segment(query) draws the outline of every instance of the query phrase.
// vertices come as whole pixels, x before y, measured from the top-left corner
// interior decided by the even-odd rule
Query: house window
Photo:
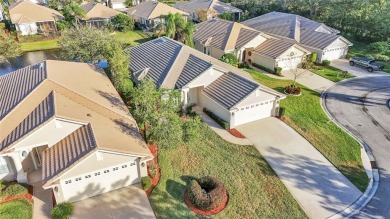
[[[80,181],[81,179],[81,177],[79,177],[74,180],[76,181]]]
[[[113,171],[118,170],[118,167],[114,167],[116,168],[113,168]]]
[[[95,173],[95,177],[96,176],[100,175],[100,172],[96,172],[98,173]]]
[[[86,175],[85,178],[91,178],[91,175]]]
[[[241,108],[241,110],[244,110],[244,108]]]
[[[9,173],[9,171],[8,167],[4,158],[0,157],[0,174],[4,174]]]
[[[246,109],[249,109],[249,107],[246,107]]]
[[[130,163],[130,167],[131,166],[135,165],[134,161],[133,163]]]
[[[67,180],[69,181],[65,181],[65,184],[70,184],[71,182],[71,180]]]
[[[254,105],[252,105],[251,108],[254,108]]]
[[[256,107],[260,106],[258,105],[260,104],[256,104]]]
[[[128,165],[123,165],[122,168],[126,168],[127,166]]]
[[[105,170],[104,173],[108,173],[109,171],[110,170]]]

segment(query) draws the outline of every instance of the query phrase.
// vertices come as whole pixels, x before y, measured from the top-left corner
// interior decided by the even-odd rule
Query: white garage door
[[[266,101],[266,102],[254,104],[255,105],[245,107],[240,109],[239,111],[235,112],[234,119],[234,125],[236,126],[254,121],[272,116],[273,102],[274,101]]]
[[[294,58],[289,58],[283,59],[278,61],[277,66],[282,68],[282,70],[285,70],[294,69],[298,67],[299,67],[302,58],[300,57],[292,57]]]
[[[127,162],[119,165],[104,169],[98,170],[94,172],[61,181],[61,185],[64,196],[65,199],[72,202],[84,199],[117,189],[126,186],[139,182],[140,178],[138,173],[137,162]]]
[[[344,58],[346,53],[346,48],[334,48],[336,49],[331,49],[325,52],[325,54],[323,56],[322,60],[327,60],[331,61],[337,59]]]

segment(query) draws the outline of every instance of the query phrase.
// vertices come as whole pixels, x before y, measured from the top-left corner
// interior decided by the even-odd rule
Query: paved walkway
[[[311,218],[327,218],[345,209],[355,202],[362,194],[346,177],[342,174],[318,151],[305,139],[286,124],[275,118],[271,117],[236,127],[242,133],[251,141],[264,157],[306,213]]]
[[[238,138],[232,135],[227,131],[224,129],[217,123],[206,114],[203,111],[200,107],[196,106],[194,108],[193,106],[193,111],[197,113],[201,118],[203,122],[204,122],[217,134],[223,139],[231,143],[239,145],[252,145],[252,144],[248,139],[244,138]]]
[[[129,186],[80,201],[74,203],[74,214],[69,218],[74,219],[99,219],[103,218],[118,219],[154,219],[156,218],[146,195],[140,184]]]
[[[38,182],[33,184],[33,219],[49,219],[51,218],[50,213],[51,210],[53,205],[52,194],[52,189],[44,190],[42,187],[43,184],[40,182]]]

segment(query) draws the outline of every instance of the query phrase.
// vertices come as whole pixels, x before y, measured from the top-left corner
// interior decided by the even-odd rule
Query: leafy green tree
[[[125,5],[128,7],[133,7],[133,0],[125,0]]]
[[[73,4],[78,4],[78,5],[82,3],[82,0],[48,0],[48,5],[49,7],[59,11],[63,9],[66,5]]]
[[[50,212],[53,219],[66,219],[70,217],[72,215],[73,211],[73,204],[69,202],[64,202],[57,204]]]
[[[177,147],[182,141],[183,131],[182,126],[182,122],[180,118],[176,113],[170,112],[166,114],[168,115],[163,116],[159,113],[156,118],[156,121],[150,127],[150,139],[154,142],[158,143],[160,146],[165,147]]]
[[[235,20],[234,19],[232,15],[234,14],[231,13],[225,12],[221,14],[218,16],[218,17],[225,20],[231,21]]]
[[[369,46],[369,48],[372,52],[380,54],[386,54],[390,52],[390,41],[384,42],[386,41],[379,41],[377,42],[371,43]]]
[[[0,63],[2,62],[6,62],[11,58],[16,57],[21,55],[22,51],[20,47],[20,44],[16,43],[15,40],[12,39],[12,37],[0,36]]]
[[[131,17],[124,14],[120,14],[115,16],[111,19],[111,21],[115,28],[119,30],[120,31],[126,31],[133,30],[134,28],[134,21]]]
[[[238,60],[236,56],[237,55],[235,55],[232,53],[227,53],[223,55],[220,59],[220,60],[233,66],[238,67]]]
[[[93,29],[87,26],[82,26],[74,28],[70,28],[63,32],[60,38],[58,43],[60,48],[61,54],[64,59],[69,60],[87,62],[92,62],[96,63],[101,60],[106,60],[108,56],[109,49],[113,47],[111,45],[116,42],[110,35],[108,31],[103,29]]]
[[[192,48],[196,47],[194,46],[193,33],[195,32],[196,28],[195,24],[191,22],[187,22],[183,32],[184,43],[188,46]]]
[[[79,4],[75,3],[71,3],[66,5],[65,5],[62,11],[66,21],[70,24],[73,24],[74,26],[78,26],[79,23],[81,18],[85,18],[86,16],[86,12]]]
[[[165,22],[166,26],[165,28],[166,36],[170,38],[174,38],[176,34],[176,26],[175,22],[176,16],[174,14],[170,13],[169,14],[165,16]]]

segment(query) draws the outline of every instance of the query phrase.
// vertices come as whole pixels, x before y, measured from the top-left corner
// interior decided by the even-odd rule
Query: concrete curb
[[[329,217],[331,219],[345,218],[349,218],[359,213],[368,203],[372,198],[376,192],[379,185],[379,173],[378,168],[376,164],[376,161],[369,147],[365,142],[350,131],[336,120],[330,113],[327,109],[325,101],[328,91],[336,85],[353,79],[355,78],[351,78],[336,83],[332,86],[328,88],[321,93],[321,106],[323,110],[327,115],[336,125],[342,129],[352,137],[360,143],[361,149],[362,154],[361,154],[364,167],[370,167],[369,172],[366,171],[370,181],[364,193],[353,203],[345,209]]]

